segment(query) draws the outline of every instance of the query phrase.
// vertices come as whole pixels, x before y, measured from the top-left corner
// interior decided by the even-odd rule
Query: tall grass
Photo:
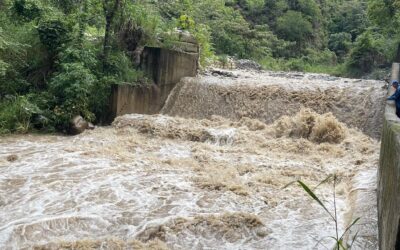
[[[28,98],[24,96],[19,96],[21,97],[16,97],[9,100],[4,101],[0,102],[0,134],[5,134],[15,132],[20,133],[24,133],[28,132],[32,125],[31,120],[34,114],[36,114],[40,112],[38,107],[34,103],[29,102]]]
[[[299,184],[302,189],[308,194],[308,196],[318,203],[321,208],[327,213],[334,224],[335,228],[335,235],[322,238],[322,239],[317,242],[317,245],[322,244],[322,241],[328,238],[334,240],[334,250],[351,250],[352,247],[358,236],[358,232],[355,234],[350,243],[345,243],[344,238],[350,230],[360,219],[360,217],[355,219],[346,227],[344,231],[340,235],[340,231],[338,227],[338,220],[339,220],[337,212],[336,191],[337,181],[337,177],[334,173],[334,175],[330,175],[314,188],[314,190],[322,184],[327,182],[332,181],[333,189],[333,211],[330,211],[325,204],[315,193],[310,187],[300,180],[295,181],[290,183],[283,188],[285,188],[295,183]]]
[[[308,62],[301,58],[296,58],[288,59],[267,57],[259,61],[263,68],[267,70],[278,71],[295,71],[313,73],[322,73],[331,75],[336,76],[341,76],[343,77],[351,75],[344,63],[332,64],[313,62]]]

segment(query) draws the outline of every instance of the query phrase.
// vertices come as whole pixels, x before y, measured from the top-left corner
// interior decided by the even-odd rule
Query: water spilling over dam
[[[323,75],[310,74],[233,71],[226,76],[216,74],[184,79],[173,91],[160,115],[142,115],[134,114],[118,117],[110,127],[103,127],[72,137],[33,135],[0,138],[0,248],[8,249],[322,249],[333,244],[327,237],[335,235],[334,225],[327,214],[295,184],[283,189],[286,184],[299,179],[314,187],[330,174],[337,173],[338,181],[336,201],[339,213],[339,225],[341,232],[354,218],[361,217],[360,221],[347,238],[359,232],[355,249],[377,249],[376,188],[376,172],[379,155],[379,137],[386,90],[382,82],[335,78]],[[315,191],[333,210],[332,185],[325,183]]]
[[[341,78],[318,74],[289,73],[279,72],[228,71],[224,74],[228,76],[209,73],[197,78],[187,78],[181,81],[172,93],[162,112],[169,115],[200,119],[208,118],[212,115],[218,115],[232,119],[239,119],[243,117],[255,118],[267,123],[272,123],[283,115],[291,116],[298,112],[302,107],[310,108],[321,114],[330,112],[341,121],[345,123],[350,127],[356,127],[371,137],[378,138],[381,132],[384,106],[386,91],[382,82],[367,80]]]

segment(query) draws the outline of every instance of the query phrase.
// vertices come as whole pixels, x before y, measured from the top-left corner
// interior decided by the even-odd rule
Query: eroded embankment
[[[339,211],[341,231],[354,217],[362,216],[357,244],[359,249],[376,249],[377,238],[374,199],[363,196],[363,192],[374,196],[375,185],[361,185],[360,180],[375,178],[379,149],[378,142],[363,134],[340,123],[330,114],[320,116],[308,109],[290,117],[283,117],[271,124],[245,117],[233,120],[215,116],[202,120],[164,116],[128,115],[117,118],[112,127],[94,129],[76,137],[32,136],[2,138],[0,142],[0,248],[19,249],[168,249],[324,249],[317,242],[325,237],[334,235],[334,227],[327,214],[296,185],[282,189],[287,183],[299,179],[314,187],[329,174],[336,173],[339,178],[337,203]],[[332,207],[332,188],[328,183],[317,188],[319,196]],[[328,238],[320,243],[331,246],[332,242]]]
[[[386,91],[385,85],[382,81],[362,80],[340,78],[317,74],[260,72],[244,71],[225,71],[221,75],[209,73],[196,78],[186,78],[175,88],[163,109],[162,113],[168,115],[199,119],[210,118],[213,114],[236,120],[245,117],[254,118],[270,124],[284,115],[294,115],[302,108],[309,108],[321,114],[332,112],[335,117],[349,126],[358,128],[366,134],[378,139],[381,133]]]

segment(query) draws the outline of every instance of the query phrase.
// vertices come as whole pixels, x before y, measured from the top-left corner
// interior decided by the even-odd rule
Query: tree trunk
[[[87,0],[84,0],[83,4],[81,5],[80,9],[79,24],[78,22],[79,28],[78,41],[77,41],[80,47],[83,48],[83,43],[86,29],[87,25],[87,20],[88,4]]]
[[[103,47],[103,72],[107,72],[108,68],[108,61],[111,50],[111,45],[112,25],[115,14],[118,10],[120,6],[121,0],[103,0],[103,7],[106,23],[105,27],[105,31]],[[114,3],[112,5],[112,7],[110,3]]]
[[[110,42],[111,24],[111,20],[110,18],[106,18],[105,34],[104,38],[103,49],[103,71],[106,71],[108,68],[108,60],[111,49]]]
[[[394,62],[400,63],[400,42],[398,45],[397,52]]]

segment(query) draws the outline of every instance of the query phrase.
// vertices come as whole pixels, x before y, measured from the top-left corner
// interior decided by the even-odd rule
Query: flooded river
[[[331,248],[333,243],[327,236],[335,236],[335,227],[328,214],[297,185],[284,186],[296,180],[302,180],[313,188],[332,173],[338,176],[336,192],[340,232],[356,217],[362,218],[345,239],[350,239],[358,231],[356,249],[377,249],[376,179],[379,151],[380,116],[383,109],[382,99],[385,94],[382,82],[349,80],[318,75],[278,75],[271,73],[235,72],[229,77],[209,75],[184,80],[174,91],[160,115],[127,115],[117,118],[111,126],[97,128],[74,137],[31,135],[0,137],[0,249],[283,249],[320,249]],[[319,186],[315,191],[333,212],[333,190],[331,181]]]

